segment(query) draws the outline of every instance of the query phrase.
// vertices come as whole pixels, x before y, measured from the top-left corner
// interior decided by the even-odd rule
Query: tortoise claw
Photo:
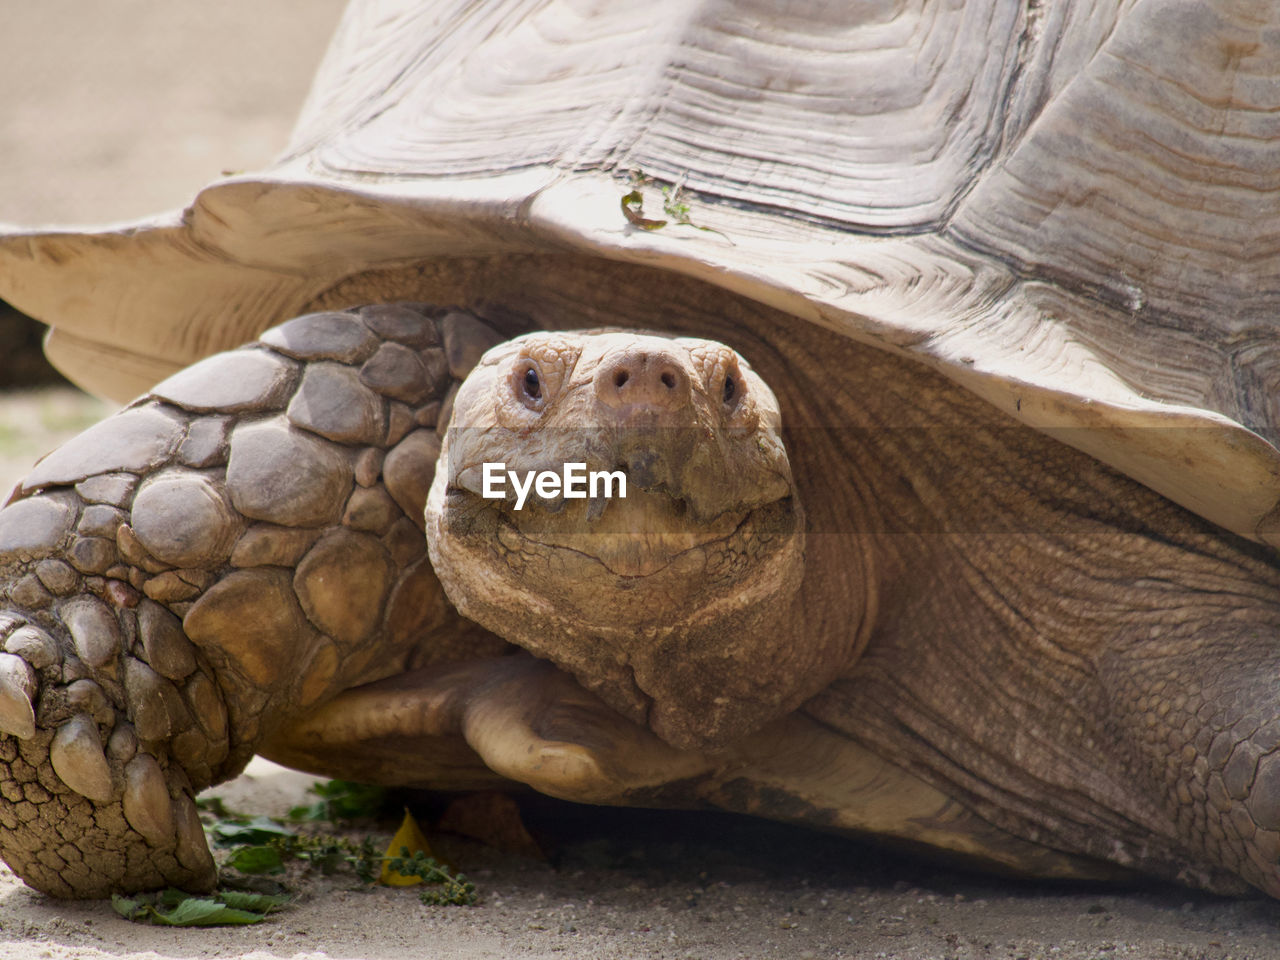
[[[157,761],[150,754],[138,754],[124,767],[125,785],[123,797],[123,809],[125,820],[153,846],[161,847],[173,844],[175,837],[175,822],[173,806],[164,776]]]
[[[80,596],[63,604],[60,613],[74,644],[76,655],[85,663],[95,670],[102,669],[115,662],[121,650],[121,633],[117,618],[106,604],[94,596]]]
[[[195,876],[209,878],[210,886],[215,875],[215,867],[208,847],[195,803],[189,795],[183,791],[174,802],[174,808],[177,836],[177,845],[175,854],[180,865]]]
[[[42,670],[55,664],[60,658],[56,641],[44,630],[33,624],[25,624],[10,634],[4,644],[4,650],[8,653],[21,657],[36,670]]]
[[[36,675],[27,661],[11,653],[0,653],[0,733],[8,734],[22,740],[29,740],[35,735],[36,723],[33,702],[37,687]]]
[[[50,748],[50,760],[55,772],[64,783],[78,793],[98,803],[106,803],[111,800],[114,792],[110,768],[106,759],[96,723],[86,714],[77,714],[58,728]]]

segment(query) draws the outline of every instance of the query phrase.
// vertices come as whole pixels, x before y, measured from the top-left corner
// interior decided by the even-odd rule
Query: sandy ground
[[[350,881],[305,879],[295,905],[257,928],[173,931],[127,924],[102,903],[63,903],[37,896],[6,873],[0,874],[0,959],[46,957],[194,958],[205,957],[451,958],[510,957],[671,958],[857,957],[1018,958],[1280,958],[1280,910],[1267,900],[1228,901],[1161,886],[1140,889],[1074,888],[978,877],[881,850],[803,831],[729,817],[582,810],[531,801],[524,812],[551,855],[544,862],[499,854],[471,842],[437,841],[477,881],[483,900],[474,908],[426,908],[409,890],[360,889]],[[133,218],[185,203],[197,188],[227,170],[253,169],[279,150],[340,7],[338,0],[231,0],[225,3],[45,0],[39,4],[4,3],[0,22],[0,221],[22,224],[96,222]],[[0,394],[0,490],[6,490],[41,452],[109,409],[68,390]],[[304,799],[310,778],[256,760],[247,774],[217,790],[235,810],[276,815]]]

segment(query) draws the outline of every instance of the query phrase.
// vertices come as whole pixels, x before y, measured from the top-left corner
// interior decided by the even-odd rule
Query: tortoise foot
[[[616,712],[551,664],[524,654],[424,668],[350,690],[275,734],[258,751],[278,762],[320,774],[351,777],[384,784],[439,789],[476,789],[515,781],[561,799],[602,804],[644,803],[683,792],[681,786],[705,775],[712,762],[700,752],[678,750]]]
[[[173,886],[195,891],[212,888],[216,875],[193,800],[193,785],[168,748],[139,738],[138,721],[146,731],[155,711],[128,707],[128,691],[141,685],[134,675],[146,665],[101,664],[93,674],[73,651],[76,633],[63,640],[17,611],[0,612],[5,653],[0,653],[0,797],[0,853],[22,879],[43,892],[62,897],[102,897],[114,892]],[[70,617],[81,637],[91,627]],[[156,706],[165,700],[165,691],[152,690]]]

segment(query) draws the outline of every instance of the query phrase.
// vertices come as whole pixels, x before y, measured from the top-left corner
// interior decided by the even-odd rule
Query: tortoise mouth
[[[684,498],[669,491],[664,484],[648,489],[631,489],[625,497],[566,500],[530,497],[518,510],[509,501],[486,500],[467,488],[451,485],[446,490],[447,512],[456,519],[489,513],[497,543],[504,552],[559,557],[560,563],[577,575],[616,578],[624,590],[632,582],[669,572],[681,576],[706,576],[717,558],[746,557],[748,542],[763,533],[796,533],[796,509],[791,495],[758,506],[729,509],[709,519],[700,519]]]
[[[558,551],[568,551],[600,564],[610,573],[622,578],[641,578],[659,574],[695,551],[702,553],[708,546],[728,540],[742,530],[753,510],[730,510],[708,521],[696,520],[684,499],[662,490],[637,490],[622,498],[570,502],[558,501],[552,509],[539,506],[519,512],[502,509],[499,522],[507,530],[531,544]]]

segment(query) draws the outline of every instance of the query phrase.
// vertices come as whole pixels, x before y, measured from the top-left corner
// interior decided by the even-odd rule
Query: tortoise
[[[346,13],[285,156],[268,171],[219,180],[183,211],[97,232],[11,231],[0,238],[0,296],[49,324],[48,355],[86,388],[133,403],[40,462],[0,514],[0,853],[30,885],[60,897],[215,881],[192,796],[259,754],[320,774],[444,790],[521,784],[579,802],[725,809],[932,848],[997,868],[1048,877],[1155,876],[1226,893],[1280,893],[1280,647],[1280,507],[1273,231],[1280,178],[1274,75],[1280,55],[1280,9],[1230,0],[979,0],[950,4],[673,4],[648,10],[495,3],[474,10],[357,0]]]

